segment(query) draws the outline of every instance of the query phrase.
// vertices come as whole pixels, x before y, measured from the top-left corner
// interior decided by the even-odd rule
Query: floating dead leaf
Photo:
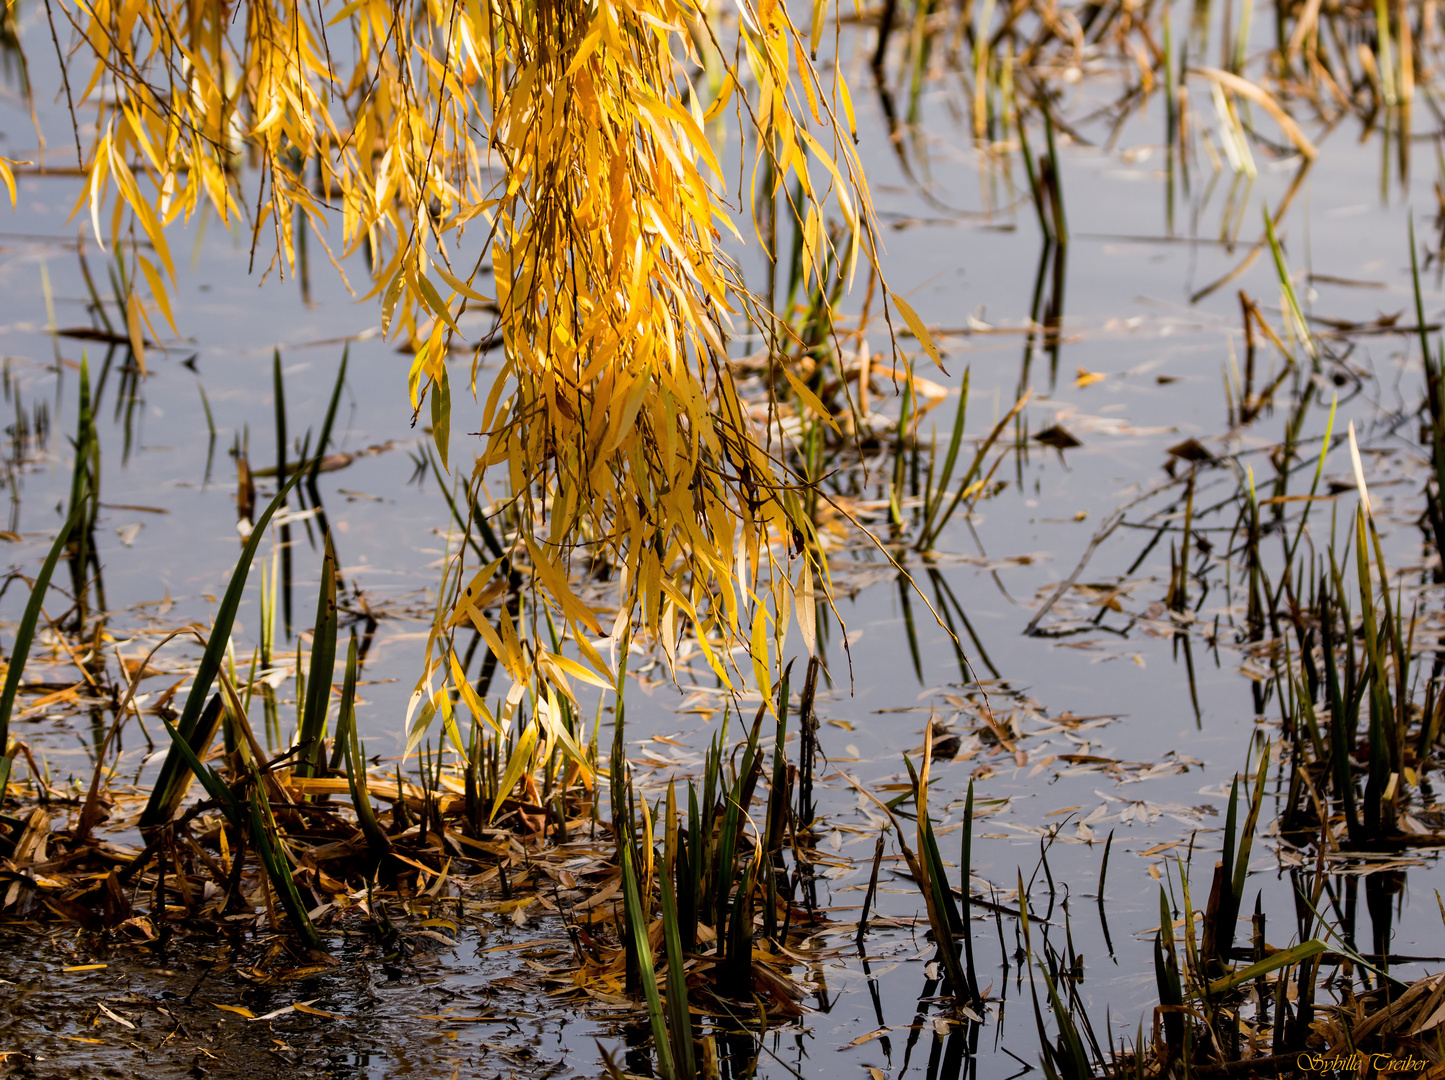
[[[78,972],[107,969],[109,965],[106,963],[95,963],[89,964],[69,966],[62,968],[62,972]]]
[[[1104,380],[1106,377],[1103,373],[1092,372],[1081,366],[1077,370],[1077,376],[1074,383],[1076,387],[1083,388]]]
[[[260,1016],[248,1016],[248,1019],[255,1021],[269,1021],[294,1011],[294,1005],[289,1004],[267,1013]]]
[[[344,1016],[315,1008],[308,1002],[294,1002],[291,1007],[297,1012],[312,1016],[331,1019],[344,1019]]]
[[[1190,438],[1167,449],[1167,453],[1170,457],[1197,464],[1212,464],[1217,463],[1217,457],[1195,438]]]
[[[213,1002],[211,1003],[215,1008],[241,1016],[247,1019],[257,1019],[252,1011],[248,1008],[240,1006],[236,1006]]]
[[[121,1016],[110,1009],[102,1002],[97,1002],[97,1007],[106,1017],[128,1029],[132,1030],[136,1030],[136,1025],[131,1021]]]
[[[1084,444],[1059,424],[1054,424],[1033,436],[1036,441],[1061,451],[1082,446]]]

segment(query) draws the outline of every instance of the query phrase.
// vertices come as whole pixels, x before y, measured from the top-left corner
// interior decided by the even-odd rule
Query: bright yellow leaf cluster
[[[869,195],[853,147],[853,111],[841,73],[816,66],[828,0],[818,0],[802,30],[778,0],[743,0],[728,31],[694,0],[427,0],[419,4],[358,0],[331,8],[271,0],[54,0],[96,59],[87,85],[74,78],[75,107],[99,109],[85,201],[98,238],[122,245],[138,223],[160,263],[133,256],[167,321],[166,282],[175,279],[164,226],[208,203],[226,223],[246,222],[262,261],[284,273],[293,269],[298,222],[320,238],[340,233],[335,262],[364,251],[385,332],[411,344],[410,405],[429,404],[434,438],[444,461],[450,448],[451,354],[474,347],[469,388],[475,396],[482,346],[503,346],[502,366],[482,388],[481,445],[472,477],[503,466],[524,525],[507,554],[456,591],[454,608],[439,613],[434,646],[470,622],[517,685],[571,697],[567,674],[606,683],[613,675],[589,639],[637,626],[670,655],[689,636],[725,684],[751,676],[766,690],[793,608],[811,650],[814,589],[826,594],[826,569],[802,501],[762,442],[729,369],[730,337],[750,326],[776,342],[787,330],[746,288],[721,242],[751,202],[786,197],[802,226],[803,279],[875,256]],[[540,645],[507,611],[491,614],[500,580],[526,566],[541,608],[560,618],[586,667]],[[484,713],[443,644],[418,690],[423,719],[441,713],[450,727],[454,700]],[[577,575],[604,563],[621,586],[606,615],[579,596]],[[464,341],[467,309],[495,317],[485,342]],[[722,159],[730,160],[742,206],[731,201]],[[132,339],[149,313],[132,297]],[[731,652],[740,645],[752,656],[742,667]],[[719,134],[733,120],[733,143]]]

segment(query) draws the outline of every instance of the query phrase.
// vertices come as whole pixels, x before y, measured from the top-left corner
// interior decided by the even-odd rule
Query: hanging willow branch
[[[851,281],[859,258],[876,261],[871,203],[857,157],[851,99],[835,63],[821,72],[814,62],[828,4],[819,0],[805,34],[776,0],[741,0],[738,25],[724,45],[705,8],[688,0],[473,0],[408,4],[354,0],[342,8],[261,0],[49,0],[96,62],[75,104],[98,112],[79,212],[87,212],[98,240],[120,247],[138,224],[156,260],[128,248],[153,302],[128,301],[129,332],[139,356],[156,310],[174,327],[167,292],[176,279],[164,227],[208,207],[228,225],[250,228],[253,260],[282,275],[294,270],[298,228],[342,238],[332,264],[363,252],[386,335],[411,347],[410,407],[429,407],[434,441],[444,464],[451,449],[448,354],[471,345],[461,327],[468,310],[494,316],[485,340],[503,344],[504,364],[479,396],[477,346],[468,389],[482,407],[474,476],[504,465],[523,525],[508,551],[455,592],[455,605],[438,619],[416,703],[425,705],[416,733],[438,708],[450,718],[450,694],[430,687],[439,667],[477,715],[491,715],[466,685],[446,640],[455,626],[473,624],[518,687],[546,684],[570,697],[567,675],[609,685],[615,676],[587,638],[605,633],[601,617],[573,588],[576,559],[615,567],[620,588],[609,631],[636,624],[665,644],[687,631],[726,686],[746,677],[728,656],[744,642],[763,695],[793,609],[811,650],[814,595],[827,596],[826,564],[797,490],[751,420],[728,368],[729,336],[744,318],[776,343],[784,332],[722,247],[725,232],[742,245],[710,124],[729,113],[739,127],[725,155],[736,154],[741,198],[762,204],[786,192],[801,227],[804,286],[828,265]],[[544,604],[564,621],[586,667],[542,647],[503,610],[494,620],[481,605],[525,561]],[[899,308],[935,360],[938,354],[911,309]],[[713,70],[709,105],[688,72]]]

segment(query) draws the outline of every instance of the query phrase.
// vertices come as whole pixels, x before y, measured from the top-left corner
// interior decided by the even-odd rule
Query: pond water
[[[841,930],[820,936],[804,1018],[730,1050],[733,1076],[755,1055],[757,1075],[1012,1076],[1037,1061],[1038,1036],[1011,923],[976,922],[981,979],[994,994],[981,1033],[933,1020],[920,898],[890,845],[864,961],[851,944],[880,816],[834,768],[872,789],[905,779],[901,754],[920,750],[929,718],[961,735],[957,758],[935,761],[933,807],[942,829],[957,823],[970,777],[981,804],[973,866],[975,892],[1009,894],[1021,872],[1060,945],[1065,929],[1084,966],[1079,995],[1115,1041],[1151,1024],[1159,880],[1178,882],[1180,858],[1193,858],[1196,894],[1206,890],[1231,781],[1277,733],[1278,702],[1263,699],[1257,657],[1242,646],[1243,597],[1224,583],[1239,475],[1226,466],[1198,473],[1199,531],[1217,544],[1194,583],[1195,625],[1181,634],[1163,609],[1172,567],[1169,537],[1148,547],[1180,487],[1165,470],[1171,449],[1191,439],[1272,486],[1270,455],[1292,415],[1294,380],[1249,424],[1231,414],[1245,348],[1239,289],[1281,325],[1279,273],[1264,240],[1263,206],[1272,208],[1301,304],[1319,332],[1393,316],[1413,325],[1409,220],[1429,248],[1436,243],[1438,118],[1418,109],[1410,176],[1401,180],[1394,148],[1350,118],[1309,133],[1321,151],[1313,163],[1254,144],[1258,175],[1250,181],[1196,159],[1188,189],[1168,172],[1162,104],[1076,122],[1058,138],[1068,245],[1043,237],[1016,150],[977,151],[962,85],[949,73],[924,88],[916,132],[892,140],[867,67],[872,34],[843,36],[891,283],[936,330],[948,372],[926,374],[953,394],[969,369],[968,434],[983,435],[1028,388],[1027,432],[1063,428],[1080,444],[1063,450],[1027,439],[1000,469],[1000,489],[948,528],[935,560],[908,563],[930,604],[948,605],[968,658],[1009,727],[1007,748],[983,725],[951,638],[883,560],[854,543],[835,554],[834,569],[849,587],[826,641],[831,687],[820,698],[825,851],[839,857],[818,888]],[[128,349],[50,332],[98,325],[81,261],[107,296],[107,258],[73,209],[82,187],[73,175],[20,176],[17,210],[0,226],[0,325],[8,410],[49,427],[10,473],[7,563],[31,574],[62,521],[71,475],[78,365],[84,357],[98,398],[102,452],[100,555],[112,634],[208,621],[238,553],[236,444],[258,469],[276,460],[273,353],[279,350],[289,435],[319,431],[344,348],[350,359],[332,449],[356,456],[319,480],[354,616],[378,615],[359,718],[373,754],[396,755],[443,563],[457,539],[405,398],[407,359],[379,337],[375,302],[354,300],[315,249],[304,281],[252,266],[248,237],[215,224],[176,226],[173,251],[193,253],[172,298],[182,339],[148,350],[146,378],[127,378]],[[64,1062],[168,1075],[238,1075],[286,1062],[311,1075],[597,1075],[600,1046],[624,1051],[646,1034],[522,991],[526,949],[481,950],[554,937],[555,925],[479,918],[454,951],[392,978],[361,952],[283,996],[225,974],[191,994],[216,952],[150,960],[61,937],[8,937],[0,977],[17,987],[5,1008],[5,1075],[81,1075]],[[1416,516],[1425,475],[1413,428],[1423,383],[1418,343],[1410,333],[1335,334],[1296,439],[1310,465],[1290,491],[1305,490],[1335,395],[1337,440],[1351,421],[1359,434],[1392,569],[1426,566]],[[696,768],[721,715],[706,687],[675,688],[655,666],[640,673],[628,704],[638,758],[650,752],[657,780]],[[1419,854],[1372,912],[1391,921],[1388,951],[1409,957],[1445,952],[1434,891],[1444,883],[1435,857]],[[16,731],[61,779],[89,777],[88,725],[59,711],[28,716]],[[64,107],[56,107],[43,7],[21,6],[49,167],[70,167]],[[1294,901],[1269,825],[1269,796],[1249,885],[1283,946],[1294,924]],[[321,559],[314,529],[292,523],[293,630],[308,628]],[[1123,88],[1104,61],[1065,91],[1059,114],[1082,118]],[[14,159],[40,160],[28,114],[11,87],[0,148]],[[245,1002],[256,1015],[304,998],[345,1021],[295,1015],[254,1025],[209,1003]],[[215,1043],[216,1060],[160,1044],[172,1021]],[[1338,444],[1324,464],[1325,479],[1353,488],[1348,449]],[[236,629],[238,661],[255,646],[258,614],[249,602]],[[119,772],[144,777],[149,749],[130,734]],[[1349,525],[1354,495],[1313,517],[1321,549],[1333,514]],[[1422,275],[1427,317],[1443,307],[1437,266]],[[1088,556],[1078,582],[1026,633],[1052,592]],[[923,419],[946,445],[954,397]],[[458,394],[452,430],[465,433],[477,407]],[[1262,345],[1256,387],[1275,378],[1278,356]],[[449,1011],[511,1018],[463,1024],[435,1018]],[[25,596],[10,588],[0,612],[13,625]],[[136,1027],[94,1020],[97,999]],[[1036,325],[1052,297],[1060,316],[1047,334]],[[883,512],[861,498],[854,509],[883,529]],[[1105,904],[1094,903],[1111,832]],[[454,467],[464,468],[467,440],[453,436]],[[1130,512],[1091,547],[1118,507]],[[1403,979],[1435,967],[1400,964]],[[111,968],[59,974],[94,961]]]

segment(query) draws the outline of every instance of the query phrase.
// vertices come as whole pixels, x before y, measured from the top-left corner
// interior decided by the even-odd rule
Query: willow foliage
[[[782,353],[786,328],[748,288],[724,245],[754,241],[734,230],[747,204],[787,196],[801,226],[805,284],[827,264],[848,277],[875,253],[869,196],[853,147],[853,110],[840,72],[815,63],[828,0],[800,26],[778,0],[742,0],[723,41],[718,20],[694,0],[418,0],[353,0],[340,8],[276,0],[46,0],[53,23],[73,28],[65,91],[74,113],[99,112],[92,142],[80,152],[89,179],[80,205],[104,245],[147,238],[155,260],[128,246],[153,301],[128,300],[129,332],[140,355],[146,323],[172,318],[166,292],[176,279],[165,226],[207,206],[230,227],[250,230],[253,263],[282,274],[294,271],[300,223],[326,242],[335,266],[363,251],[385,334],[411,344],[410,405],[429,410],[437,449],[446,461],[456,377],[447,356],[474,347],[468,390],[481,407],[473,490],[491,466],[505,466],[522,525],[505,555],[476,573],[458,571],[432,638],[416,733],[440,710],[454,734],[447,681],[473,712],[503,726],[467,686],[448,641],[456,626],[475,625],[514,682],[506,713],[530,686],[539,692],[543,745],[577,750],[554,717],[571,678],[609,684],[614,676],[590,640],[637,626],[670,652],[687,635],[729,687],[752,676],[765,693],[793,610],[811,650],[814,597],[826,595],[826,566],[795,487],[741,399],[728,364],[729,338],[751,323]],[[508,575],[530,566],[532,633],[519,625],[525,613],[493,608]],[[602,564],[621,585],[615,611],[584,600],[576,583]],[[500,342],[504,366],[478,389],[478,357]],[[551,611],[568,628],[539,645],[537,610]],[[491,316],[485,341],[466,341],[462,329]],[[556,642],[571,637],[588,667],[565,657]],[[733,649],[742,643],[753,661],[740,667]],[[737,169],[730,186],[719,152]]]

